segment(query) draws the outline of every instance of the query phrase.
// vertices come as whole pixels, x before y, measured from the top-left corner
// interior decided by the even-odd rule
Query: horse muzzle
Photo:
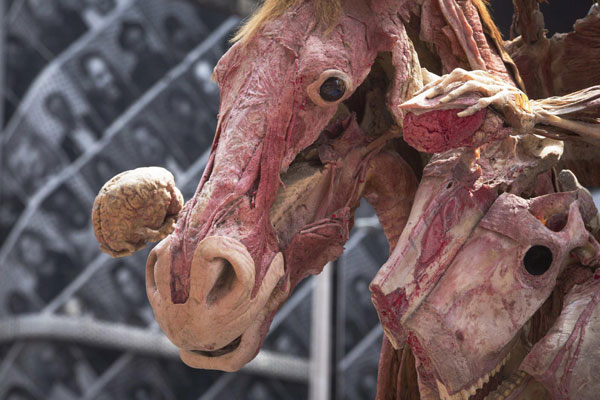
[[[251,360],[257,353],[265,333],[261,328],[270,315],[288,295],[289,284],[282,284],[285,277],[283,254],[279,253],[275,255],[259,287],[255,288],[256,270],[254,262],[247,248],[238,240],[223,236],[209,236],[199,242],[193,254],[189,282],[189,296],[184,303],[173,303],[171,292],[171,235],[159,243],[149,255],[146,268],[146,287],[148,297],[158,323],[167,336],[180,350],[180,356],[187,365],[197,368],[235,371]]]

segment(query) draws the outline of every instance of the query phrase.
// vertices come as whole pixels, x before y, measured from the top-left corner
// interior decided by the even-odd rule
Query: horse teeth
[[[484,383],[484,379],[483,379],[480,377],[477,382],[476,385],[476,386],[478,389],[483,387]],[[487,378],[487,373],[486,376]],[[489,381],[489,376],[488,379]]]
[[[486,374],[483,378],[483,382],[481,386],[482,388],[483,384],[487,384],[490,380],[490,378],[494,375],[496,374],[492,372],[491,374]]]
[[[467,400],[472,396],[476,395],[477,391],[485,386],[495,375],[499,373],[503,366],[507,363],[511,355],[510,351],[493,370],[477,379],[475,383],[469,387],[461,390],[457,394],[451,395],[447,392],[445,387],[440,381],[436,381],[441,400]],[[487,395],[483,400],[503,400],[511,394],[517,386],[519,386],[527,375],[528,374],[522,371],[518,371],[512,375],[501,384],[496,391]]]
[[[477,387],[473,386],[471,386],[469,390],[469,394],[470,396],[475,395],[475,394],[478,389]]]
[[[500,371],[501,367],[501,365],[499,364],[493,369],[495,370],[493,370],[491,375],[494,376]]]
[[[447,391],[447,390],[444,384],[438,380],[436,380],[436,384],[438,388],[438,392],[440,396],[441,400],[468,400],[469,396],[469,394],[465,395],[465,390],[460,390],[462,391],[454,395],[450,395]]]

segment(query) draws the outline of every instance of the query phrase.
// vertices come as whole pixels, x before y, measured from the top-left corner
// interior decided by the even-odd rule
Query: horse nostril
[[[217,306],[223,309],[239,310],[240,304],[249,299],[255,280],[255,274],[254,261],[245,246],[240,242],[234,239],[226,237],[210,236],[202,240],[196,248],[191,264],[190,297],[194,298],[196,302],[205,304],[209,306]]]
[[[206,301],[207,305],[211,305],[215,303],[220,299],[226,296],[232,290],[234,283],[236,279],[236,275],[235,270],[232,264],[228,260],[221,258],[217,260],[221,265],[221,269],[216,280],[214,285],[207,296]]]

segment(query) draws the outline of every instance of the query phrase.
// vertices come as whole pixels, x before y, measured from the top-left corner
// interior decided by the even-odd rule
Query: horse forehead
[[[259,35],[270,40],[274,40],[298,54],[309,49],[317,52],[323,49],[359,47],[367,40],[368,29],[373,28],[376,21],[368,7],[360,13],[343,8],[336,21],[329,26],[324,26],[314,14],[313,10],[309,7],[304,5],[296,9],[291,9],[275,19],[266,23]]]
[[[244,45],[238,42],[220,61],[216,68],[216,78],[219,83],[227,72],[251,64],[268,64],[271,69],[279,69],[289,64],[299,63],[302,70],[312,63],[311,69],[317,69],[327,66],[332,68],[341,67],[351,73],[350,69],[355,69],[368,62],[372,55],[370,49],[370,36],[376,29],[372,15],[365,12],[359,19],[354,12],[348,13],[342,11],[337,24],[330,29],[319,24],[309,7],[301,7],[297,9],[288,11],[277,18],[266,23],[262,30],[253,37]],[[285,49],[287,54],[277,51],[273,51],[275,43]],[[270,55],[265,58],[265,52]]]

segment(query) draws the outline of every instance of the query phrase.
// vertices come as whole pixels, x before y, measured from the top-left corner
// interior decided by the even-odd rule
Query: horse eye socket
[[[335,77],[331,77],[324,81],[320,88],[319,93],[322,99],[328,102],[334,102],[342,98],[346,91],[346,83],[342,79]]]
[[[532,275],[537,276],[542,275],[549,270],[549,269],[552,264],[553,256],[551,251],[547,246],[537,245],[531,247],[526,253],[523,259],[523,264],[527,272]]]

